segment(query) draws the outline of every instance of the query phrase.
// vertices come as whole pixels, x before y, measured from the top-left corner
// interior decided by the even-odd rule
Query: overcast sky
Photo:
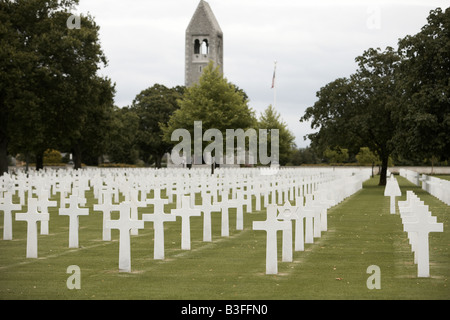
[[[310,1],[288,0],[208,0],[224,34],[224,74],[227,79],[246,91],[250,100],[250,106],[259,115],[274,99],[274,92],[271,88],[274,61],[277,60],[276,93],[276,108],[295,136],[298,147],[308,146],[310,141],[304,141],[303,136],[312,132],[309,124],[298,121],[306,108],[314,104],[317,91],[323,86],[339,77],[347,77],[356,70],[355,58],[369,48],[397,47],[398,39],[419,32],[431,10],[437,7],[448,8],[448,1],[432,0],[392,0],[388,1],[342,0],[318,0]],[[90,13],[100,27],[100,41],[109,62],[107,67],[101,70],[101,74],[109,76],[116,85],[115,103],[120,107],[130,105],[139,92],[157,83],[171,87],[184,84],[185,31],[200,0],[80,0],[80,4],[74,13]]]

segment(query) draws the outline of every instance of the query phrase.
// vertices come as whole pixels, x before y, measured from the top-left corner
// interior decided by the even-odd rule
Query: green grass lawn
[[[405,190],[413,190],[426,203],[439,222],[444,222],[444,233],[430,233],[430,278],[417,278],[417,271],[406,235],[403,231],[400,216],[389,214],[389,198],[383,196],[384,187],[377,187],[378,177],[365,182],[363,189],[328,211],[328,230],[312,244],[306,244],[304,252],[294,252],[294,262],[281,262],[281,242],[279,242],[279,254],[278,275],[265,275],[265,232],[251,230],[252,221],[265,219],[265,210],[244,215],[244,231],[235,231],[235,214],[230,214],[230,237],[224,238],[220,236],[220,215],[212,213],[212,225],[213,241],[209,243],[202,242],[202,217],[191,218],[191,251],[181,250],[181,221],[166,223],[165,238],[165,261],[153,260],[153,233],[150,222],[145,222],[145,228],[131,238],[132,273],[118,273],[118,230],[113,230],[113,242],[101,241],[101,228],[102,214],[92,210],[93,202],[92,193],[88,195],[88,204],[91,209],[90,216],[80,216],[79,249],[68,249],[68,216],[58,216],[56,209],[50,211],[50,235],[39,235],[38,259],[25,259],[26,243],[26,222],[13,221],[13,241],[0,240],[0,299],[232,299],[450,299],[450,289],[448,281],[450,274],[450,228],[449,223],[450,207],[402,178],[397,176],[403,195],[399,200],[405,200]],[[78,265],[81,271],[81,290],[69,290],[65,284],[69,276],[66,272],[69,265]],[[379,265],[381,273],[381,289],[369,290],[365,284],[369,275],[365,272],[370,265]],[[151,208],[139,212],[151,212]],[[0,224],[3,228],[3,216]]]
[[[439,178],[445,180],[450,180],[450,175],[431,175],[434,177]]]

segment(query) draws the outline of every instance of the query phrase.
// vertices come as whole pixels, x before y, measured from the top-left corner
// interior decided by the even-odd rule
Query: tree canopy
[[[399,98],[399,106],[394,119],[398,124],[398,129],[395,136],[397,148],[397,152],[406,158],[417,160],[435,157],[441,160],[447,160],[450,156],[450,7],[444,11],[439,8],[431,11],[427,19],[428,23],[416,35],[407,36],[399,41],[398,52],[402,59],[396,81]]]
[[[214,128],[224,132],[228,128],[240,128],[245,129],[251,127],[256,123],[254,113],[248,105],[248,100],[244,99],[244,94],[240,91],[224,77],[218,68],[214,68],[213,63],[210,63],[204,70],[200,78],[199,83],[195,84],[191,87],[186,88],[183,98],[179,102],[179,109],[174,112],[166,126],[162,125],[164,136],[166,141],[170,142],[172,131],[178,128],[184,128],[190,131],[193,137],[194,121],[202,121],[203,130]]]
[[[256,119],[253,111],[248,105],[248,101],[245,97],[244,93],[225,78],[218,68],[214,68],[213,63],[210,63],[203,71],[202,75],[197,83],[190,87],[186,88],[182,99],[178,100],[179,109],[174,112],[170,118],[167,124],[160,123],[163,134],[164,140],[171,145],[178,143],[171,140],[172,132],[177,129],[186,129],[194,138],[194,121],[202,121],[202,131],[210,129],[217,129],[226,137],[226,129],[239,129],[256,128]],[[202,141],[202,145],[206,147],[206,143]]]
[[[386,175],[389,156],[392,152],[394,147],[392,141],[396,127],[392,118],[392,111],[395,105],[394,74],[399,58],[395,51],[388,47],[385,51],[370,49],[364,52],[362,56],[356,58],[359,67],[356,73],[349,78],[340,78],[323,87],[317,94],[318,100],[313,106],[308,108],[300,121],[312,119],[311,124],[313,128],[320,128],[319,132],[308,135],[313,144],[323,149],[330,147],[334,148],[338,146],[352,150],[355,155],[360,147],[366,146],[377,153],[381,160],[382,164],[380,179],[380,184],[384,185],[386,181]]]
[[[279,134],[279,165],[286,165],[290,160],[295,147],[295,137],[289,129],[286,123],[281,119],[281,115],[275,110],[271,104],[265,110],[260,116],[258,120],[258,129],[266,129],[268,130],[277,129]],[[267,149],[271,151],[271,145],[270,147],[271,139],[271,134],[268,137],[268,144]]]
[[[7,172],[6,156],[9,149],[16,152],[35,153],[37,168],[42,167],[44,151],[49,148],[63,148],[72,149],[76,167],[81,167],[81,154],[84,149],[92,149],[93,143],[99,135],[100,125],[95,135],[87,136],[89,124],[93,118],[106,117],[112,106],[114,87],[109,79],[100,77],[96,74],[100,64],[106,65],[106,57],[101,49],[98,37],[99,28],[91,16],[80,16],[81,29],[68,29],[67,22],[72,8],[78,4],[78,0],[30,0],[6,1],[0,2],[0,16],[2,22],[0,26],[0,79],[0,116],[1,120],[0,139],[0,173]]]
[[[141,156],[145,162],[155,162],[157,167],[161,167],[161,160],[164,154],[170,151],[172,144],[163,140],[163,132],[159,125],[166,125],[171,115],[179,108],[177,101],[182,98],[184,91],[184,87],[178,86],[173,88],[169,88],[160,84],[156,84],[151,87],[144,90],[139,93],[134,100],[131,108],[136,112],[139,122],[136,139],[140,150]]]
[[[442,159],[449,159],[450,107],[450,37],[450,7],[444,12],[439,8],[430,12],[427,23],[419,34],[400,39],[398,51],[388,46],[385,50],[370,48],[355,59],[358,65],[356,72],[347,78],[339,78],[322,87],[317,93],[317,100],[314,105],[308,108],[299,121],[311,120],[311,127],[320,131],[306,136],[312,141],[311,146],[322,151],[329,147],[333,148],[339,146],[347,149],[356,155],[361,147],[367,147],[380,158],[381,164],[380,185],[386,184],[386,173],[390,154],[413,158],[438,156]]]

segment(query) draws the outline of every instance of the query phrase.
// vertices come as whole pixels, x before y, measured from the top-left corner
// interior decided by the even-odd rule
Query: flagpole
[[[275,110],[276,106],[276,88],[275,84],[276,72],[277,61],[275,59],[274,64],[274,69],[273,80],[272,87],[274,91],[274,96],[273,107]]]

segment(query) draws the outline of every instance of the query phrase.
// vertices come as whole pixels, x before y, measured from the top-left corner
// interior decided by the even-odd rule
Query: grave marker
[[[38,258],[38,245],[37,222],[40,221],[49,220],[49,213],[39,213],[37,209],[37,198],[28,198],[27,211],[26,213],[16,213],[16,221],[27,221],[27,239],[26,258]]]
[[[314,199],[313,198],[313,194],[309,194],[305,195],[305,204],[306,208],[313,211],[313,237],[321,237],[321,233],[322,227],[321,222],[322,212],[323,206],[318,203],[319,202]]]
[[[261,230],[266,231],[266,274],[278,274],[277,253],[277,231],[282,230],[289,228],[290,222],[284,221],[279,221],[277,218],[277,205],[270,204],[267,208],[267,217],[265,221],[253,221],[253,230]]]
[[[152,200],[156,201],[161,199],[159,196],[159,191],[157,197],[156,194],[157,190],[155,188],[155,196],[153,199],[149,199],[141,201],[138,198],[138,190],[133,188],[130,188],[128,192],[129,196],[129,200],[131,208],[131,219],[138,220],[138,208],[143,207],[147,207],[147,203],[150,203],[146,200]],[[138,230],[140,229],[135,228],[130,230],[132,236],[133,235],[138,235]]]
[[[69,216],[69,248],[78,248],[79,246],[78,234],[79,224],[79,215],[89,215],[89,208],[79,208],[78,203],[79,205],[79,199],[77,195],[71,195],[69,199],[69,207],[67,208],[64,207],[59,209],[59,215],[65,215]]]
[[[56,207],[58,202],[54,201],[50,201],[49,199],[50,195],[49,194],[49,190],[45,189],[43,189],[39,192],[38,197],[38,208],[41,212],[42,213],[49,213],[48,210],[49,207]],[[41,234],[44,235],[48,235],[49,233],[49,221],[41,221]]]
[[[234,205],[229,201],[227,192],[226,194],[225,192],[222,196],[221,202],[219,204],[221,208],[221,236],[224,237],[228,237],[229,235],[229,208]]]
[[[427,206],[418,206],[416,210],[416,222],[408,222],[404,223],[404,230],[407,232],[415,232],[417,235],[417,257],[418,273],[418,277],[430,277],[429,268],[429,232],[443,232],[443,224],[434,222],[430,217]]]
[[[22,206],[21,204],[14,204],[12,200],[12,194],[9,192],[5,192],[3,195],[3,203],[0,204],[0,211],[3,211],[4,215],[3,232],[3,240],[12,240],[13,235],[12,220],[12,211],[17,211],[21,210]]]
[[[389,196],[390,198],[390,211],[391,215],[396,213],[395,202],[395,197],[397,196],[401,196],[401,191],[399,187],[398,183],[394,176],[391,175],[389,179],[387,181],[384,193],[384,196]]]
[[[164,205],[168,203],[168,199],[154,198],[156,199],[147,199],[146,202],[153,204],[154,208],[154,214],[142,214],[142,221],[149,221],[153,222],[154,234],[154,259],[164,259],[164,222],[172,221],[176,221],[176,216],[172,214],[166,214],[164,211]]]
[[[313,220],[315,216],[315,209],[308,207],[305,202],[305,207],[304,205],[301,209],[301,213],[305,218],[305,243],[313,243],[314,241],[313,224]],[[308,196],[308,194],[304,196]]]
[[[201,211],[197,209],[192,209],[190,206],[190,196],[183,196],[182,198],[181,209],[172,209],[171,212],[173,214],[181,217],[182,221],[181,238],[182,236],[181,247],[182,250],[191,250],[190,225],[190,218],[194,216],[201,216]]]
[[[144,228],[144,221],[140,220],[135,220],[131,219],[131,208],[129,202],[123,202],[119,204],[120,219],[116,220],[110,220],[106,221],[106,227],[113,229],[118,229],[120,234],[119,237],[119,272],[131,272],[131,254],[130,231],[132,228],[136,228],[140,229]]]
[[[203,194],[202,195],[202,205],[197,207],[199,209],[203,212],[203,241],[206,242],[211,242],[212,240],[211,229],[211,212],[220,212],[220,206],[217,204],[212,204],[212,198],[213,196],[209,193],[205,193]]]
[[[282,262],[293,262],[292,241],[292,220],[297,221],[298,217],[296,208],[290,205],[289,201],[286,201],[283,206],[278,206],[277,208],[279,212],[278,217],[279,220],[285,221],[289,223],[289,228],[283,229],[282,234]]]
[[[95,204],[94,204],[93,208],[95,211],[99,211],[103,212],[103,219],[102,240],[105,241],[111,241],[111,229],[107,227],[106,226],[106,221],[110,220],[112,210],[113,211],[118,211],[118,205],[113,205],[112,202],[112,192],[109,190],[103,190],[103,191],[100,195],[103,199],[103,203]]]
[[[229,204],[229,208],[235,208],[236,210],[236,230],[243,230],[243,208],[245,201],[241,193],[240,195],[235,198],[231,199],[228,199]]]

